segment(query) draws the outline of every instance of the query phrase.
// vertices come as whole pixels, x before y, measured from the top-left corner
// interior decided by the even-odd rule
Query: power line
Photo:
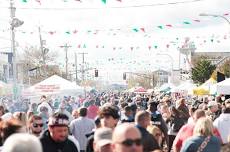
[[[109,7],[111,6],[105,7],[100,7],[99,9],[99,7],[77,8],[44,8],[28,7],[30,8],[22,7],[17,7],[17,9],[32,10],[93,10],[102,9],[106,9],[110,8],[115,9],[132,8],[150,7],[164,6],[169,5],[185,4],[189,3],[193,3],[198,2],[205,1],[207,0],[190,0],[186,1],[174,2],[164,3],[148,4],[139,5],[123,6],[117,6]],[[7,8],[8,10],[8,7],[0,7],[1,8],[5,8],[5,9]]]

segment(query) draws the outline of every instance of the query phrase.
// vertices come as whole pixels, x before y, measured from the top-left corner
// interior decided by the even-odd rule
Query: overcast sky
[[[230,45],[230,26],[227,22],[220,18],[208,17],[202,17],[198,14],[205,13],[221,15],[225,15],[226,18],[230,19],[230,4],[229,0],[159,0],[121,0],[121,2],[117,0],[107,0],[106,5],[100,0],[83,0],[80,2],[77,0],[42,0],[38,3],[39,0],[27,0],[27,4],[21,0],[15,0],[16,12],[16,17],[24,21],[23,26],[19,27],[16,32],[16,40],[20,47],[17,48],[19,52],[25,47],[31,45],[39,45],[38,26],[42,27],[42,36],[46,41],[46,45],[50,50],[58,52],[60,56],[57,63],[64,65],[64,50],[58,46],[67,43],[72,46],[69,50],[69,61],[74,64],[74,52],[87,52],[86,60],[93,67],[100,69],[99,73],[104,79],[117,81],[122,80],[122,72],[148,70],[150,71],[161,68],[170,70],[171,59],[167,56],[156,56],[157,53],[166,53],[173,57],[173,67],[178,69],[178,47],[182,45],[185,37],[189,37],[194,41],[198,51],[229,51]],[[9,12],[9,0],[0,0],[0,41],[1,51],[6,51],[3,48],[10,46],[9,20],[10,16]],[[48,34],[52,31],[56,33],[52,35]],[[66,34],[67,30],[71,32],[70,34]],[[76,35],[72,33],[73,31],[77,31]],[[80,43],[82,48],[77,48]],[[185,24],[182,22],[188,22],[191,24]],[[83,48],[83,44],[86,44],[86,48]],[[157,28],[162,25],[163,29]],[[79,62],[81,62],[81,57],[79,56]],[[134,27],[138,32],[133,31]],[[93,34],[96,30],[98,34]],[[171,27],[165,25],[173,25]],[[140,28],[144,28],[143,32]]]

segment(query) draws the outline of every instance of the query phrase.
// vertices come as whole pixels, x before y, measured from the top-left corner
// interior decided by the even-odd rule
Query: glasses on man
[[[43,124],[39,124],[33,123],[33,127],[37,128],[37,127],[41,126],[39,127],[43,127]]]
[[[138,146],[142,145],[142,140],[140,139],[133,139],[135,140],[131,139],[127,139],[122,142],[121,143],[122,145],[127,146],[129,146],[127,147],[134,145],[132,144],[136,144]]]

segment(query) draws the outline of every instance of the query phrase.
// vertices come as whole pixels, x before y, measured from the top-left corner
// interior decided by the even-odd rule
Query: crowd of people
[[[19,110],[15,106],[14,108],[2,102],[0,106],[0,142],[1,146],[0,151],[5,152],[165,152],[230,152],[230,99],[226,99],[219,97],[212,97],[199,99],[195,97],[193,98],[175,98],[169,95],[159,93],[141,94],[103,92],[90,94],[85,98],[80,96],[76,98],[69,96],[53,99],[42,95],[39,102],[30,101],[27,105],[23,103],[16,105],[24,107]]]

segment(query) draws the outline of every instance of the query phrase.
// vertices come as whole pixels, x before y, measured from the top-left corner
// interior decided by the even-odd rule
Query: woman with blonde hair
[[[200,118],[197,122],[194,129],[193,135],[194,136],[186,140],[182,147],[181,152],[219,152],[221,148],[221,141],[215,136],[213,134],[214,127],[212,121],[208,118]]]
[[[147,131],[151,134],[153,135],[153,136],[157,141],[159,146],[161,147],[163,138],[163,134],[161,130],[159,130],[161,129],[154,125],[150,125],[147,127]]]

